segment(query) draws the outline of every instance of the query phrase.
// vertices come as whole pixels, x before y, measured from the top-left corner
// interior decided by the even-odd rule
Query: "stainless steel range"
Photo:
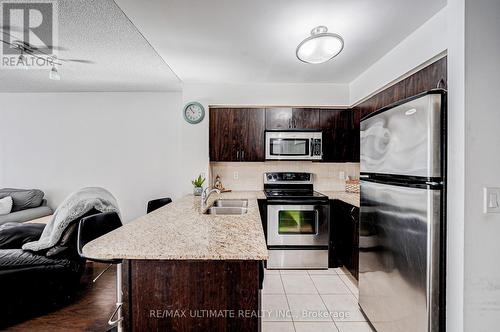
[[[266,266],[271,269],[301,269],[328,268],[329,218],[329,201],[328,197],[313,190],[313,175],[309,173],[277,172],[264,174],[264,188],[267,199],[267,241],[269,252],[269,259]]]

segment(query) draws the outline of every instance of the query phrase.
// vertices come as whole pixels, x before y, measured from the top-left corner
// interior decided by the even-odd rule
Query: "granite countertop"
[[[176,200],[172,203],[139,218],[87,244],[83,249],[83,253],[86,257],[98,259],[146,259],[169,260],[267,260],[268,254],[258,207],[257,199],[265,199],[264,191],[252,191],[248,192],[233,192],[211,195],[207,206],[211,206],[217,198],[236,199],[248,199],[248,213],[241,215],[208,215],[200,213],[200,197],[189,195]]]
[[[352,193],[344,191],[319,191],[323,194],[328,196],[330,200],[337,199],[343,201],[354,206],[359,207],[360,205],[360,194],[358,193]]]

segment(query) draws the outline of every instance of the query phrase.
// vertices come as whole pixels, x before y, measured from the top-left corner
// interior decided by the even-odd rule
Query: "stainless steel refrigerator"
[[[373,113],[361,120],[360,149],[361,193],[359,255],[359,305],[372,325],[378,332],[411,332],[444,331],[445,277],[445,257],[446,137],[446,95],[444,90],[433,90],[408,99]]]

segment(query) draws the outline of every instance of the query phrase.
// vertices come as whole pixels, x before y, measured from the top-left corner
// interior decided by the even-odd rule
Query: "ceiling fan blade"
[[[54,50],[63,51],[67,51],[68,49],[64,47],[51,45],[47,45],[47,47],[52,49]]]
[[[78,59],[71,59],[59,58],[57,59],[63,61],[68,62],[72,62],[88,64],[95,64],[95,62],[90,60]]]

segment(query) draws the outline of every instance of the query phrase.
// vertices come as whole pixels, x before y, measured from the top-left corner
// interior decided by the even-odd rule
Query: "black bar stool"
[[[116,212],[108,212],[90,216],[82,219],[79,224],[77,238],[77,246],[78,254],[82,257],[89,260],[109,264],[93,281],[94,282],[113,265],[116,265],[116,306],[107,323],[112,326],[116,325],[117,329],[119,332],[123,331],[122,321],[123,319],[121,309],[123,304],[122,295],[122,280],[121,259],[96,259],[83,256],[82,248],[88,243],[93,240],[122,226],[122,223],[119,216]]]
[[[149,213],[168,204],[172,202],[171,198],[159,198],[161,199],[157,199],[149,201],[147,205],[147,213]]]

